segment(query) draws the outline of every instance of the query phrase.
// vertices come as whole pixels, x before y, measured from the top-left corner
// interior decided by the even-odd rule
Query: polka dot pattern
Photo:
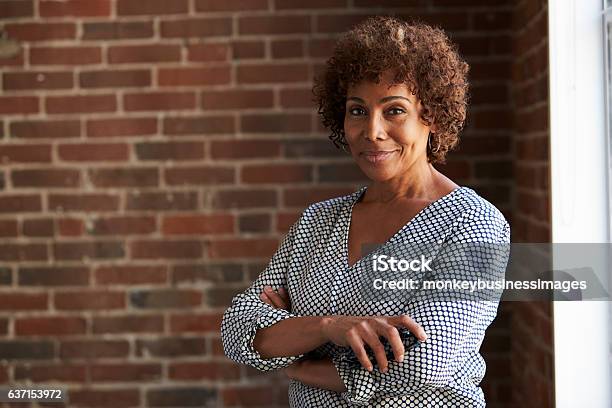
[[[331,358],[347,388],[347,392],[339,393],[308,386],[298,381],[291,381],[289,389],[290,407],[350,407],[357,406],[380,407],[485,407],[484,395],[479,385],[485,373],[486,365],[479,351],[487,328],[496,316],[499,300],[476,300],[467,295],[463,298],[452,300],[430,292],[418,291],[404,302],[365,300],[361,288],[367,267],[364,257],[349,268],[347,242],[353,206],[366,192],[366,186],[351,194],[316,203],[308,207],[290,229],[267,266],[250,287],[235,297],[223,316],[221,332],[224,351],[231,360],[265,371],[286,367],[304,355],[263,359],[252,346],[256,331],[288,318],[313,315],[391,315],[408,314],[425,329],[429,339],[418,343],[408,331],[400,333],[407,350],[403,362],[389,361],[389,370],[383,374],[374,364],[374,370],[369,372],[356,363],[351,349],[327,343],[310,352],[309,356]],[[470,188],[462,186],[428,205],[377,250],[391,249],[406,243],[438,243],[442,249],[458,244],[475,243],[510,243],[510,227],[500,211]],[[454,277],[458,270],[462,276],[504,275],[507,258],[483,259],[483,255],[464,251],[459,255],[436,257],[433,269],[441,278]],[[262,302],[258,296],[266,285],[289,288],[292,306],[291,312],[277,309]]]

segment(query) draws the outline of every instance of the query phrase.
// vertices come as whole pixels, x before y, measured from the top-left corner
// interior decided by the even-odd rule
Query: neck
[[[375,180],[371,182],[362,201],[374,203],[389,203],[397,199],[419,199],[432,200],[436,199],[440,188],[440,181],[444,176],[435,169],[432,164],[425,160],[414,164],[411,168],[401,175],[382,181]]]

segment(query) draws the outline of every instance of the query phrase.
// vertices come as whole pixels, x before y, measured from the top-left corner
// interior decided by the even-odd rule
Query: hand
[[[374,353],[378,366],[383,373],[388,370],[388,363],[384,348],[379,338],[381,336],[386,338],[392,348],[394,356],[397,362],[403,361],[405,349],[396,327],[405,327],[421,341],[425,341],[427,337],[422,327],[407,315],[389,316],[330,316],[325,319],[322,330],[325,337],[330,341],[341,346],[350,346],[363,367],[369,371],[373,371],[373,366],[367,355],[365,348],[366,343]]]
[[[279,288],[278,292],[269,286],[264,286],[264,291],[260,295],[260,299],[264,302],[276,308],[291,311],[291,304],[288,292],[286,288],[282,287]]]

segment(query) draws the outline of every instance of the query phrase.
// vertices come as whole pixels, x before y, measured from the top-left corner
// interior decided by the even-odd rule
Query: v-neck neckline
[[[347,219],[344,224],[343,256],[346,269],[352,269],[362,262],[366,256],[362,256],[355,261],[356,262],[349,266],[349,236],[352,219],[354,205],[361,200],[368,186],[364,186],[355,193],[355,196],[350,204]],[[429,210],[434,206],[447,199],[467,187],[463,186],[459,186],[443,196],[433,201],[423,208],[397,231],[385,242],[377,247],[380,248],[389,244],[393,241],[406,229],[410,226],[428,210]]]

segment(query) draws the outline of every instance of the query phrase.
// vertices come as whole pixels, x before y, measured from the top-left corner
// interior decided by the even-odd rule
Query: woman
[[[510,228],[500,211],[470,188],[459,186],[434,168],[456,144],[467,113],[467,67],[443,32],[420,23],[410,24],[395,18],[378,16],[366,20],[340,38],[322,76],[316,79],[314,90],[324,125],[331,130],[330,140],[347,151],[372,182],[352,194],[316,203],[308,207],[292,226],[265,270],[245,292],[238,294],[224,314],[221,329],[225,354],[233,360],[263,370],[284,369],[290,379],[289,398],[292,407],[345,407],[357,405],[379,407],[436,406],[485,406],[480,383],[486,367],[479,350],[486,329],[495,317],[499,298],[489,301],[453,301],[422,290],[413,290],[408,297],[372,296],[370,260],[360,249],[365,245],[378,244],[375,254],[427,243],[434,246],[431,269],[436,277],[451,276],[459,270],[461,276],[502,275],[508,258],[494,261],[467,256],[451,258],[439,255],[454,245],[479,242],[510,243]],[[426,275],[410,272],[421,283]]]

